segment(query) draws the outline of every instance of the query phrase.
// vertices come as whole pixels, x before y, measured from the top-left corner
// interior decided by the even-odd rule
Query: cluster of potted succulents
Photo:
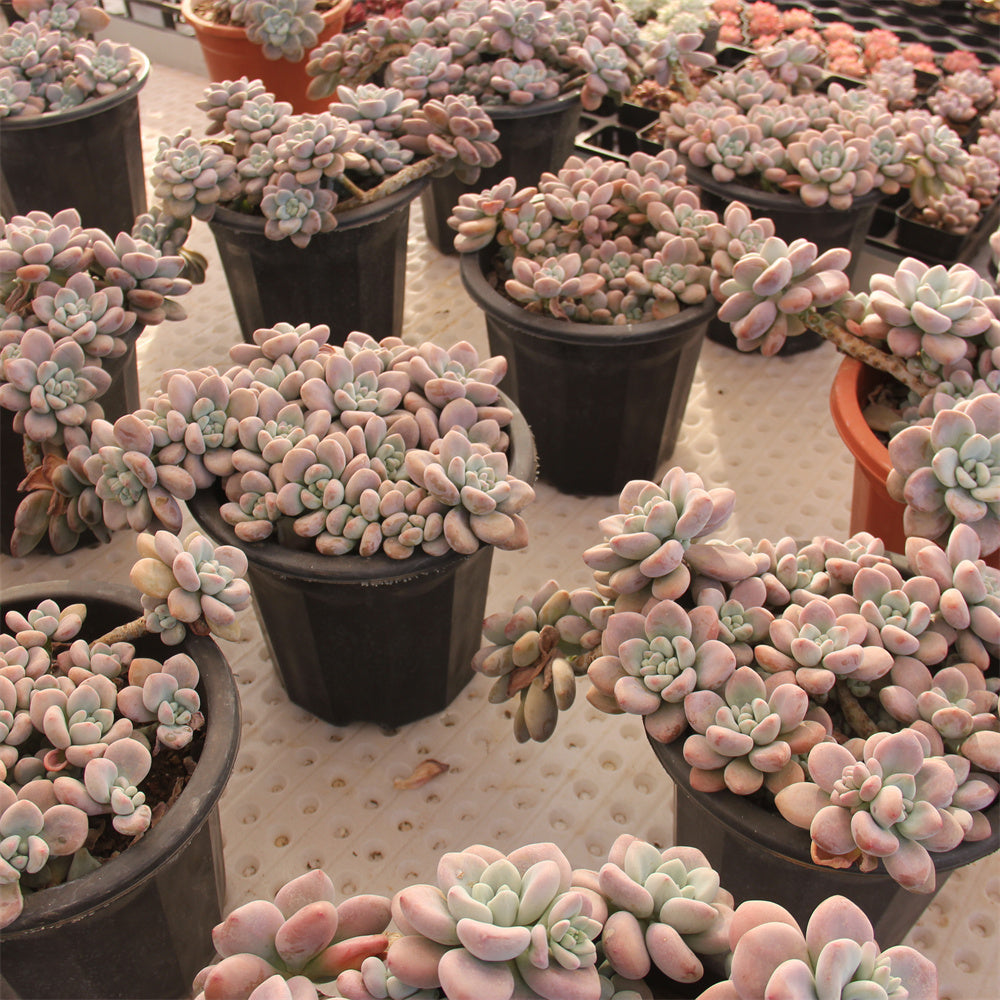
[[[574,868],[556,844],[527,844],[508,855],[483,844],[441,856],[434,884],[409,884],[391,898],[365,894],[337,902],[331,879],[318,869],[287,882],[271,900],[255,900],[235,909],[212,933],[220,961],[202,970],[195,981],[196,997],[227,996],[246,1000],[285,997],[313,1000],[320,995],[359,1000],[393,997],[427,1000],[512,1000],[513,996],[560,1000],[645,1000],[664,995],[700,996],[705,1000],[761,1000],[782,990],[804,997],[832,977],[854,992],[904,991],[913,1000],[930,1000],[937,995],[937,969],[914,949],[900,945],[880,951],[870,922],[849,900],[838,896],[824,901],[809,918],[805,933],[787,909],[758,899],[737,906],[700,850],[687,847],[661,849],[628,833],[615,840],[601,869]]]
[[[115,232],[129,228],[135,216],[146,208],[137,96],[148,78],[149,64],[144,55],[127,45],[105,40],[96,43],[90,36],[108,24],[109,16],[99,5],[88,2],[49,2],[45,0],[16,0],[14,7],[23,20],[15,21],[0,33],[0,168],[3,180],[0,214],[6,217],[38,210],[54,213],[65,208],[77,208],[87,224]],[[70,173],[63,168],[71,159],[75,169]],[[115,190],[116,198],[107,198],[107,190]]]
[[[136,225],[158,245],[178,252],[194,217],[211,222],[244,337],[249,342],[254,330],[281,322],[334,322],[339,340],[354,329],[372,329],[396,336],[402,324],[406,241],[410,205],[432,174],[454,173],[466,184],[498,160],[497,133],[485,111],[466,95],[408,96],[399,88],[367,84],[341,88],[323,113],[297,115],[257,80],[240,79],[209,85],[198,108],[208,117],[207,138],[199,142],[187,128],[175,137],[162,137],[150,177],[158,204]],[[340,277],[335,285],[325,279],[333,271]]]
[[[627,162],[571,156],[555,173],[544,173],[535,186],[517,190],[513,177],[476,194],[462,195],[449,221],[457,233],[454,246],[462,252],[461,273],[466,288],[485,313],[491,348],[515,359],[511,393],[535,430],[543,476],[565,492],[612,493],[624,479],[648,474],[669,455],[676,441],[704,334],[716,305],[709,292],[713,269],[728,270],[744,246],[764,234],[740,205],[723,219],[701,206],[696,192],[684,186],[685,172],[673,149],[654,156],[635,152]]]
[[[617,101],[645,77],[667,82],[678,65],[704,55],[693,53],[702,36],[673,33],[655,42],[645,38],[626,8],[598,0],[546,3],[541,0],[446,0],[409,0],[397,17],[371,17],[359,30],[335,37],[313,51],[306,71],[314,78],[309,91],[315,97],[331,95],[340,84],[356,85],[373,79],[420,99],[442,93],[470,94],[489,111],[500,131],[501,166],[484,175],[484,184],[493,184],[510,174],[521,183],[530,183],[544,170],[556,167],[571,152],[581,106],[593,110],[607,97]],[[451,252],[446,219],[461,190],[436,180],[422,197],[429,238],[440,251]]]
[[[182,540],[166,531],[138,536],[139,559],[132,568],[132,581],[142,595],[142,608],[126,590],[88,582],[85,596],[79,586],[15,587],[4,592],[6,630],[0,637],[0,922],[3,929],[4,981],[19,994],[36,996],[179,995],[204,952],[203,935],[220,918],[223,883],[216,806],[234,763],[239,737],[239,707],[234,679],[211,634],[232,638],[238,630],[236,615],[250,603],[245,560],[239,550],[215,546],[197,532]],[[119,953],[122,934],[143,933],[150,946],[174,955],[151,967],[144,958]],[[166,932],[169,911],[183,897],[186,929]],[[64,957],[58,964],[50,960],[54,948]]]
[[[679,787],[677,841],[695,837],[739,899],[761,893],[750,871],[776,882],[774,899],[800,914],[829,893],[842,891],[863,906],[885,939],[899,941],[951,869],[997,849],[1000,736],[996,690],[1000,572],[983,561],[979,538],[969,524],[956,525],[944,548],[925,538],[910,537],[904,557],[891,557],[880,540],[864,532],[842,542],[831,538],[726,543],[709,537],[727,520],[735,501],[732,490],[706,487],[699,476],[673,467],[660,482],[634,480],[623,489],[616,512],[600,522],[605,539],[582,555],[594,572],[594,586],[568,593],[553,580],[485,620],[486,646],[476,655],[475,669],[493,679],[492,702],[516,699],[515,737],[546,740],[574,698],[574,678],[588,674],[588,703],[606,713],[639,715],[658,758]],[[813,867],[806,880],[782,878],[781,856]],[[761,845],[751,859],[743,839]]]

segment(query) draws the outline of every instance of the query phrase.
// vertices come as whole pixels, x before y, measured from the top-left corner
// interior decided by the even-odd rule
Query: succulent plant
[[[835,743],[821,743],[810,751],[807,765],[811,781],[789,785],[775,797],[776,806],[791,823],[809,829],[815,849],[832,856],[859,856],[862,870],[871,870],[880,862],[898,883],[915,892],[931,892],[935,884],[935,869],[929,851],[947,851],[960,843],[973,826],[969,810],[951,806],[955,795],[968,773],[968,760],[963,767],[944,757],[929,756],[929,743],[913,729],[893,733],[877,733],[866,741],[856,757],[848,748]]]
[[[389,899],[374,895],[358,896],[336,905],[333,883],[321,870],[313,870],[284,884],[272,901],[255,900],[234,909],[225,920],[214,928],[212,938],[222,961],[201,970],[193,985],[197,997],[224,994],[246,996],[276,975],[289,984],[333,981],[344,970],[358,968],[366,957],[384,955],[388,942],[385,930],[390,920]]]
[[[11,609],[3,616],[7,630],[0,635],[0,927],[5,927],[20,916],[25,896],[97,869],[109,856],[99,837],[106,822],[123,837],[138,838],[151,826],[154,805],[163,806],[159,798],[148,801],[144,786],[156,754],[184,749],[204,722],[197,691],[199,668],[187,653],[179,653],[162,662],[147,656],[137,657],[133,641],[146,633],[144,619],[124,624],[93,640],[79,637],[87,615],[86,603],[63,606],[48,598],[24,613]]]
[[[801,767],[793,757],[807,752],[826,736],[822,724],[805,718],[809,705],[808,692],[797,684],[785,683],[775,685],[769,693],[761,677],[751,667],[740,667],[728,678],[722,696],[711,691],[696,692],[684,700],[684,709],[689,723],[695,732],[684,741],[684,758],[692,767],[690,779],[692,786],[702,791],[718,791],[724,788],[741,795],[753,794],[765,784],[774,793],[801,777]]]
[[[13,99],[0,100],[0,116],[29,116],[76,107],[86,101],[111,94],[132,83],[144,69],[144,58],[127,44],[117,44],[108,39],[96,43],[90,40],[90,34],[107,26],[111,18],[99,5],[90,3],[49,3],[42,0],[19,0],[21,20],[13,20],[0,35],[0,72]]]
[[[696,193],[682,187],[683,173],[672,150],[653,156],[635,152],[626,163],[571,156],[556,173],[544,173],[537,188],[517,190],[512,177],[477,195],[464,195],[448,222],[458,233],[455,246],[467,253],[495,242],[500,250],[495,269],[508,297],[530,310],[577,322],[624,324],[666,318],[706,300],[712,273],[706,262],[715,246],[717,215],[701,207]]]
[[[579,89],[584,107],[596,108],[607,94],[621,98],[645,75],[665,81],[684,74],[684,66],[704,63],[704,54],[695,54],[701,35],[673,34],[667,39],[653,41],[641,36],[631,15],[621,7],[609,8],[592,0],[580,0],[564,10],[537,0],[459,0],[443,6],[412,0],[391,21],[375,15],[354,31],[331,38],[310,52],[306,70],[313,78],[308,93],[315,100],[332,95],[340,84],[360,84],[372,79],[404,90],[410,96],[439,96],[449,92],[473,95],[482,106],[507,103],[518,105],[551,99],[570,89]]]
[[[818,995],[825,989],[833,996],[862,996],[907,997],[911,1000],[931,1000],[937,993],[937,970],[924,956],[909,946],[901,945],[880,951],[870,922],[861,909],[844,896],[831,896],[815,907],[804,932],[785,908],[766,901],[745,901],[736,909],[731,927],[732,966],[729,979],[704,991],[701,1000],[760,1000],[773,995]]]
[[[431,99],[429,92],[419,94],[420,101],[396,88],[363,84],[359,90],[340,86],[330,112],[295,116],[257,81],[243,79],[210,85],[198,105],[209,117],[208,135],[222,134],[218,142],[194,139],[187,129],[172,140],[162,136],[151,179],[158,202],[150,211],[151,222],[140,220],[141,230],[179,252],[192,218],[210,220],[219,206],[265,217],[265,236],[275,240],[287,239],[305,248],[313,236],[333,230],[337,224],[337,212],[374,201],[431,172],[452,171],[469,183],[500,158],[494,143],[498,135],[488,116],[469,95],[442,94],[442,100]],[[259,0],[250,7],[268,6]]]
[[[147,613],[147,626],[152,631],[160,631],[155,622],[164,604],[177,625],[160,635],[167,645],[177,644],[184,637],[184,624],[197,634],[213,633],[225,638],[236,638],[239,628],[235,613],[249,606],[250,590],[243,577],[247,569],[246,555],[233,546],[215,546],[199,532],[192,532],[182,541],[168,531],[159,531],[154,534],[142,532],[136,537],[140,557],[131,570],[130,579],[143,596],[143,606]]]
[[[736,656],[727,644],[697,628],[686,611],[673,601],[665,600],[655,604],[644,614],[619,612],[610,616],[604,630],[600,656],[591,662],[587,672],[594,689],[587,695],[591,703],[604,710],[641,715],[647,732],[661,742],[672,742],[686,727],[685,706],[688,695],[697,690],[710,691],[718,688],[728,680],[736,667]]]
[[[393,915],[406,934],[391,943],[385,960],[390,971],[404,982],[423,987],[440,986],[448,997],[461,997],[473,982],[482,1000],[509,1000],[519,985],[551,998],[573,988],[576,995],[599,997],[596,939],[607,913],[602,899],[589,892],[573,888],[571,864],[554,844],[538,844],[518,849],[508,856],[481,844],[442,857],[438,865],[436,885],[412,885],[399,890],[393,902]]]
[[[776,353],[789,335],[793,336],[805,329],[802,316],[810,310],[832,306],[849,291],[849,283],[842,270],[849,258],[847,251],[837,248],[819,255],[816,246],[801,238],[788,245],[775,235],[763,242],[758,251],[745,254],[733,265],[731,276],[717,284],[716,297],[723,302],[718,314],[721,320],[730,324],[741,350],[752,350],[759,347],[765,355]]]
[[[660,486],[636,481],[625,486],[617,513],[600,522],[607,541],[583,553],[594,572],[593,586],[570,594],[551,581],[532,598],[520,598],[512,613],[490,615],[485,625],[488,644],[477,655],[477,670],[498,677],[497,703],[554,659],[571,651],[588,668],[590,705],[609,714],[639,714],[649,737],[663,743],[682,741],[692,789],[777,799],[784,817],[806,829],[823,807],[832,806],[814,830],[813,862],[842,868],[858,860],[866,872],[908,837],[924,846],[902,846],[885,868],[910,889],[925,892],[925,854],[988,836],[991,824],[984,811],[1000,789],[989,773],[1000,756],[1000,727],[995,700],[996,649],[1000,646],[1000,574],[982,560],[978,534],[967,524],[955,526],[945,549],[925,538],[910,538],[905,562],[889,557],[881,540],[862,532],[844,542],[821,535],[804,545],[791,539],[725,542],[705,536],[723,524],[734,499],[728,491],[707,491],[699,478],[674,468]],[[902,787],[907,815],[917,789],[943,817],[929,817],[927,803],[914,807],[912,822],[899,813],[886,827],[902,824],[894,841],[870,829],[857,844],[842,845],[842,831],[870,821],[837,815],[837,809],[869,809],[870,796],[846,793],[877,773],[887,786]],[[870,763],[900,741],[917,745],[920,756],[908,778],[888,778],[890,768]],[[642,560],[665,558],[665,552],[680,559],[671,577],[646,576]],[[519,739],[540,737],[520,720],[514,727]],[[668,529],[674,522],[685,529],[672,539]],[[878,805],[874,823],[891,814]],[[538,628],[543,617],[560,627]],[[559,707],[574,703],[568,690]],[[632,966],[615,969],[628,977]]]
[[[956,519],[968,525],[980,538],[984,551],[991,551],[1000,546],[1000,499],[997,495],[1000,487],[1000,394],[988,393],[971,399],[957,402],[954,408],[940,411],[929,425],[915,424],[905,428],[889,441],[890,459],[894,465],[886,484],[892,496],[905,502],[904,523],[908,534],[932,538],[941,536]]]
[[[607,861],[597,873],[576,871],[573,881],[601,892],[607,899],[609,912],[600,941],[610,967],[630,980],[643,980],[653,965],[675,982],[698,982],[706,972],[700,956],[716,956],[726,954],[734,904],[731,894],[720,887],[719,878],[699,849],[675,846],[664,851],[629,834],[623,834],[612,844]]]

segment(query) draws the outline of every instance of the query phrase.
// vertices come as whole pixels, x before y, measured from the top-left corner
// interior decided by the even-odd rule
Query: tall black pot
[[[84,227],[98,227],[113,237],[122,231],[131,231],[135,217],[146,211],[147,204],[139,119],[139,93],[149,78],[149,61],[140,53],[144,67],[137,78],[119,91],[66,110],[46,112],[37,116],[4,118],[0,134],[0,214],[7,218],[37,210],[53,214],[68,207],[78,209]]]
[[[338,215],[336,229],[313,237],[307,247],[299,248],[287,239],[274,241],[264,236],[264,217],[218,208],[209,224],[218,249],[244,341],[251,342],[254,330],[282,322],[330,325],[332,343],[342,343],[350,332],[363,329],[377,339],[400,335],[403,320],[409,205],[429,181],[424,177],[389,196]]]
[[[445,709],[472,678],[471,659],[479,647],[493,552],[487,544],[471,555],[432,556],[420,553],[400,561],[380,553],[370,558],[356,555],[323,556],[313,548],[294,550],[272,541],[243,543],[219,514],[225,497],[221,489],[199,491],[187,505],[196,522],[212,539],[242,548],[249,562],[248,576],[257,613],[275,668],[291,701],[331,724],[344,725],[359,721],[399,727]],[[522,416],[515,411],[509,456],[511,475],[533,482],[535,458],[530,432]]]
[[[574,140],[579,128],[581,106],[578,94],[572,93],[554,100],[522,105],[492,105],[485,108],[500,134],[496,144],[502,157],[496,166],[483,170],[473,186],[464,184],[452,174],[433,179],[421,195],[424,223],[429,242],[442,253],[454,253],[453,241],[455,233],[446,223],[461,194],[494,186],[507,177],[513,175],[519,187],[536,184],[542,172],[557,169],[573,151]]]
[[[765,191],[735,182],[719,182],[708,170],[697,167],[686,161],[688,181],[700,189],[702,206],[718,213],[721,218],[727,206],[735,200],[746,205],[755,218],[768,217],[774,222],[776,236],[789,243],[798,238],[805,238],[816,245],[820,253],[836,247],[847,247],[852,253],[851,263],[845,271],[850,279],[855,270],[877,207],[882,196],[877,190],[855,199],[848,210],[837,210],[827,206],[809,207],[796,194]],[[818,333],[807,330],[796,337],[788,338],[779,353],[785,356],[816,348],[825,341]],[[735,348],[735,339],[728,324],[716,319],[709,326],[707,336],[714,342]]]
[[[240,708],[236,685],[223,653],[211,638],[189,635],[180,646],[168,649],[151,636],[135,644],[139,655],[163,658],[173,652],[186,651],[198,664],[201,676],[199,688],[206,720],[205,739],[199,761],[185,788],[162,819],[137,842],[94,872],[27,897],[22,914],[0,933],[0,964],[5,998],[147,998],[188,997],[193,976],[212,958],[211,928],[220,921],[226,891],[218,803],[235,761],[240,736]],[[3,609],[25,612],[50,597],[62,606],[83,599],[89,609],[82,636],[92,640],[141,613],[136,592],[87,580],[84,596],[80,584],[59,583],[11,588],[3,593]]]
[[[632,478],[652,478],[659,464],[670,457],[677,440],[707,325],[718,305],[710,299],[698,306],[690,306],[666,320],[623,325],[572,323],[530,312],[498,292],[488,280],[492,251],[489,247],[479,253],[462,255],[461,276],[466,290],[485,314],[491,353],[506,355],[509,369],[501,387],[516,401],[532,429],[539,455],[541,478],[567,494],[613,494]]]
[[[932,855],[937,873],[935,893],[913,893],[901,887],[882,868],[865,874],[856,867],[837,869],[817,865],[811,861],[809,832],[793,826],[778,813],[731,792],[705,793],[692,789],[688,779],[690,768],[683,756],[683,739],[666,746],[646,735],[655,755],[676,786],[675,843],[696,845],[706,856],[726,889],[733,893],[737,904],[748,899],[768,899],[786,908],[804,928],[816,906],[831,895],[844,895],[861,908],[873,923],[875,938],[883,949],[900,943],[953,871],[978,860],[1000,848],[1000,804],[991,806],[993,832],[987,840],[962,844],[946,854]]]
[[[14,430],[12,411],[0,408],[0,553],[9,554],[16,509],[22,497],[18,488],[26,473],[23,456],[23,437]],[[108,391],[99,399],[107,420],[112,422],[127,413],[131,413],[140,407],[136,349],[138,339],[144,329],[144,324],[138,322],[121,337],[126,343],[126,352],[118,358],[103,361],[103,366],[113,378]]]

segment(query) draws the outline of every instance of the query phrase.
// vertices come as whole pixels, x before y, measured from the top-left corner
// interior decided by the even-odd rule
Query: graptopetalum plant
[[[944,549],[926,538],[909,537],[903,561],[891,559],[878,539],[862,533],[843,542],[821,536],[804,545],[792,540],[726,543],[707,537],[730,517],[735,497],[729,488],[706,489],[700,477],[674,466],[659,483],[633,480],[622,490],[617,513],[599,522],[605,538],[582,555],[594,572],[594,587],[567,593],[554,581],[485,620],[486,644],[475,657],[474,668],[495,679],[489,700],[519,699],[514,726],[517,739],[546,740],[573,699],[572,674],[588,673],[590,704],[606,713],[639,715],[649,736],[665,744],[681,739],[693,789],[704,792],[728,791],[771,803],[793,824],[810,830],[816,863],[873,870],[880,863],[905,889],[929,893],[936,883],[932,853],[991,835],[987,811],[1000,788],[997,650],[1000,646],[1000,573],[980,559],[980,539],[968,524],[956,525]]]
[[[109,39],[94,43],[90,36],[108,25],[110,17],[100,5],[83,0],[14,0],[11,5],[20,18],[0,32],[0,117],[27,117],[70,109],[113,93],[135,81],[144,64],[142,57],[127,44],[116,43]]]
[[[214,24],[243,28],[248,40],[261,47],[264,58],[274,61],[281,59],[296,62],[303,60],[307,51],[317,44],[319,34],[323,31],[324,23],[317,0],[203,0],[194,0],[192,7],[197,15]]]
[[[852,256],[839,247],[820,254],[815,244],[801,238],[786,244],[766,217],[754,220],[744,205],[733,201],[720,218],[702,207],[674,150],[633,154],[627,163],[572,157],[556,172],[543,174],[537,186],[518,190],[513,177],[481,192],[462,195],[449,220],[460,253],[492,250],[496,285],[523,308],[571,321],[623,324],[670,316],[712,294],[721,303],[718,318],[730,324],[741,350],[774,354],[787,339],[811,329],[834,342],[837,348],[884,372],[899,385],[890,427],[889,454],[895,468],[887,484],[892,496],[906,503],[905,532],[935,539],[946,537],[953,523],[968,523],[979,536],[984,556],[1000,548],[1000,298],[987,280],[965,264],[928,266],[912,258],[904,259],[892,275],[873,275],[868,294],[851,295],[846,269]]]
[[[484,844],[444,854],[438,862],[435,884],[408,885],[391,897],[360,895],[337,903],[331,878],[318,868],[292,880],[277,891],[274,901],[254,900],[234,909],[212,934],[221,961],[202,970],[195,981],[196,1000],[315,1000],[320,996],[360,1000],[654,1000],[647,978],[651,971],[676,983],[705,983],[704,1000],[761,1000],[783,987],[789,996],[808,997],[833,976],[848,996],[937,998],[937,976],[934,964],[904,945],[879,952],[869,920],[847,898],[831,896],[814,913],[804,934],[784,909],[766,901],[748,901],[733,910],[733,900],[700,850],[687,847],[661,849],[628,833],[617,838],[599,870],[575,869],[555,843],[529,844],[506,855]],[[774,947],[759,948],[762,930]]]
[[[159,635],[164,644],[177,647],[188,633],[235,638],[239,630],[236,614],[250,604],[250,588],[243,578],[248,565],[242,552],[230,546],[216,546],[197,532],[182,540],[167,531],[137,536],[140,558],[131,569],[132,582],[141,593],[145,614],[94,639],[81,638],[87,612],[85,601],[62,607],[49,598],[25,614],[11,609],[5,615],[6,632],[0,633],[0,928],[9,925],[22,912],[24,896],[79,877],[99,868],[110,849],[103,838],[119,834],[124,842],[109,841],[119,851],[137,840],[162,815],[162,803],[148,802],[142,785],[159,757],[185,758],[196,732],[206,724],[198,692],[199,667],[188,653],[180,650],[162,661],[137,653],[134,642],[147,634]]]
[[[607,96],[619,102],[637,82],[650,77],[664,84],[673,78],[686,84],[685,67],[710,65],[715,58],[697,49],[704,39],[699,31],[671,31],[656,39],[643,36],[631,14],[620,5],[602,0],[409,0],[394,17],[372,16],[357,30],[336,35],[312,51],[305,71],[313,78],[308,95],[315,99],[332,95],[340,84],[356,85],[372,81],[403,89],[408,96],[423,99],[449,93],[471,95],[484,107],[506,104],[521,106],[579,91],[583,108],[596,109]]]
[[[473,183],[482,167],[492,167],[500,158],[494,142],[499,135],[485,111],[468,95],[413,96],[396,87],[340,87],[326,112],[294,115],[292,106],[266,91],[262,81],[243,78],[208,85],[198,106],[208,117],[207,135],[220,138],[197,140],[187,128],[173,138],[161,137],[150,178],[156,199],[149,213],[137,218],[135,232],[169,253],[177,253],[187,237],[193,219],[210,220],[218,205],[266,219],[265,236],[275,240],[289,238],[297,246],[306,247],[312,236],[335,229],[339,212],[375,201],[428,174],[455,172],[464,182]]]
[[[126,338],[138,337],[145,326],[186,317],[175,297],[189,292],[192,283],[181,276],[185,261],[125,232],[112,237],[97,228],[84,229],[74,208],[51,215],[37,210],[0,223],[0,407],[12,412],[13,429],[23,437],[23,466],[7,457],[4,476],[25,477],[19,488],[25,495],[16,508],[11,554],[26,555],[45,537],[58,554],[73,549],[82,537],[106,540],[109,531],[126,523],[122,508],[111,494],[95,493],[83,469],[79,446],[93,444],[94,425],[105,417],[101,401],[113,383],[106,366],[127,354]],[[146,523],[154,513],[164,526],[180,530],[181,510],[140,464],[128,457],[120,467],[119,490],[144,490]],[[118,405],[125,409],[124,392]]]

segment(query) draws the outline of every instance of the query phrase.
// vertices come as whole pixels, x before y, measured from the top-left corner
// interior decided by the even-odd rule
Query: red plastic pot
[[[210,78],[214,81],[237,80],[241,75],[262,80],[267,89],[280,100],[290,102],[297,113],[318,113],[327,110],[330,98],[311,100],[306,97],[306,91],[311,79],[305,72],[307,57],[293,63],[286,59],[271,60],[265,59],[261,47],[249,40],[243,27],[215,24],[197,15],[194,8],[195,0],[182,0],[181,8],[184,19],[192,27],[203,54]],[[327,11],[321,11],[326,26],[317,38],[320,44],[343,30],[345,18],[353,0],[337,0]]]
[[[889,551],[905,552],[906,534],[903,527],[905,505],[890,496],[885,485],[891,466],[887,447],[870,428],[863,414],[863,409],[872,392],[888,377],[852,357],[844,357],[830,390],[830,409],[836,429],[855,459],[850,520],[850,533],[866,531],[882,539]],[[983,557],[989,566],[1000,569],[1000,550]]]

